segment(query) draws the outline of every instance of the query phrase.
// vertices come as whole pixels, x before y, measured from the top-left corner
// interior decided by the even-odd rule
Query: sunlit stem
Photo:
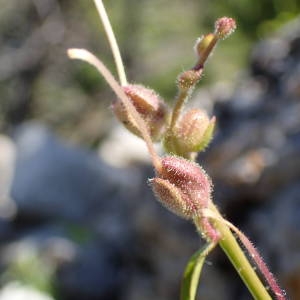
[[[269,270],[267,266],[259,253],[245,234],[244,234],[234,225],[223,218],[215,212],[211,210],[207,210],[203,213],[212,219],[217,220],[226,225],[237,234],[238,237],[248,252],[251,258],[257,266],[259,270],[264,277],[269,286],[269,290],[273,292],[277,300],[284,300],[286,299],[284,291],[280,288],[273,275]]]
[[[234,236],[226,224],[225,223],[215,218],[214,224],[216,229],[218,230],[222,237],[219,242],[219,244],[237,271],[239,275],[245,284],[248,288],[254,299],[259,300],[272,300],[266,289],[261,281],[258,277],[245,255],[236,240]],[[218,215],[219,213],[212,203],[210,209],[215,210],[214,212]]]
[[[112,52],[116,66],[120,83],[123,86],[127,85],[126,73],[125,72],[124,66],[120,52],[114,33],[111,25],[105,8],[102,0],[94,0],[97,9],[104,27]]]
[[[256,255],[260,257],[256,249],[249,248],[247,244],[248,242],[252,245],[246,237],[233,225],[222,217],[215,205],[211,202],[208,209],[202,211],[204,216],[211,218],[212,222],[222,237],[219,241],[219,244],[230,260],[252,295],[255,300],[273,300],[268,292],[269,288],[275,295],[277,300],[286,300],[284,293],[277,284],[272,274],[268,271],[269,274],[263,274],[270,287],[265,287],[247,258],[230,229],[236,232],[244,245],[246,245],[247,249],[255,262],[257,266],[262,263],[254,260]],[[269,276],[273,277],[271,280]],[[274,285],[275,281],[276,288]]]
[[[154,166],[158,173],[161,169],[161,161],[155,150],[150,136],[146,125],[142,118],[128,98],[119,84],[104,64],[100,60],[87,50],[83,49],[68,49],[68,54],[70,58],[82,60],[90,64],[96,68],[105,79],[115,93],[122,102],[129,115],[136,121],[136,125],[145,141],[152,160]]]

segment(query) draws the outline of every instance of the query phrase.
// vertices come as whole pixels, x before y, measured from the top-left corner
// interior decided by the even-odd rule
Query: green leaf
[[[197,289],[201,271],[205,260],[210,251],[215,247],[215,243],[207,243],[190,258],[185,269],[181,286],[181,292],[180,299],[183,300],[194,300],[196,296]]]

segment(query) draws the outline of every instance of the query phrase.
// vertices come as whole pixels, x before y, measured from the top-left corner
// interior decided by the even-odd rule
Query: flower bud
[[[205,35],[197,39],[197,40],[195,44],[194,49],[197,55],[200,57],[202,56],[204,52],[206,52],[207,49],[212,41],[213,41],[215,37],[216,36],[212,33]]]
[[[166,119],[167,113],[167,108],[162,99],[151,89],[145,87],[141,85],[129,84],[131,85],[124,86],[123,89],[125,93],[131,101],[137,111],[141,116],[144,120],[148,128],[153,141],[159,140],[162,135],[165,128]],[[124,125],[128,130],[137,135],[140,136],[140,132],[132,117],[128,113],[121,101],[117,100],[112,104],[113,111],[116,116]]]
[[[186,91],[194,87],[201,77],[202,73],[202,69],[200,70],[192,70],[185,71],[180,74],[177,79],[177,83],[178,89],[182,91]]]
[[[210,119],[205,111],[200,109],[192,109],[183,115],[174,129],[176,138],[176,143],[181,152],[197,152],[202,150],[208,145],[212,138],[213,131],[215,126],[215,118]]]
[[[227,17],[221,17],[223,18],[219,18],[215,23],[215,33],[219,38],[223,39],[227,38],[230,34],[232,34],[236,28],[236,23],[234,19]]]
[[[212,187],[210,179],[202,168],[197,164],[179,157],[173,156],[169,156],[162,158],[162,167],[156,178],[149,181],[155,194],[159,201],[166,207],[174,213],[184,218],[192,219],[200,214],[202,209],[207,207],[210,200]]]
[[[189,201],[182,192],[182,191],[173,184],[172,184],[167,180],[159,178],[154,178],[149,180],[153,190],[157,198],[161,203],[164,206],[175,214],[183,218],[190,219],[193,214],[194,209],[190,204],[189,206]]]
[[[192,109],[184,114],[173,129],[172,132],[167,135],[164,141],[165,148],[169,152],[186,157],[189,157],[190,152],[198,152],[204,150],[208,145],[212,138],[215,125],[215,117],[210,119],[205,111],[200,109]]]

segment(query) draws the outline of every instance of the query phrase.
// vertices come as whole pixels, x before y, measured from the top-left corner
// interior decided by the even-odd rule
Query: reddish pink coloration
[[[169,156],[162,158],[162,170],[158,177],[169,180],[172,183],[185,190],[191,189],[199,191],[203,196],[201,202],[207,204],[210,198],[211,190],[211,182],[209,178],[203,169],[197,164],[187,160],[180,157]]]
[[[269,289],[274,293],[275,299],[280,300],[286,300],[285,293],[279,286],[276,280],[273,275],[269,270],[267,266],[262,258],[259,253],[248,238],[243,234],[239,234],[238,236],[244,245],[250,255],[251,258],[255,263],[262,274],[266,280],[269,286]]]
[[[221,236],[221,235],[214,227],[210,222],[209,219],[203,216],[201,216],[199,222],[198,220],[198,224],[201,228],[201,232],[204,237],[204,238],[208,239],[214,243],[216,243],[220,240]]]
[[[145,87],[141,85],[135,85],[131,84],[123,87],[122,86],[123,90],[128,97],[135,108],[145,122],[150,132],[151,137],[154,141],[159,140],[164,130],[166,117],[167,113],[167,109],[162,99],[151,89]],[[117,100],[113,103],[112,108],[118,119],[125,125],[128,130],[137,135],[140,136],[140,133],[137,125],[135,121],[129,113],[125,108],[121,100]]]
[[[228,37],[229,35],[233,33],[236,28],[236,23],[234,19],[227,17],[222,17],[215,22],[215,34],[219,36],[218,37],[223,39]]]
[[[161,204],[174,213],[179,216],[183,218],[189,219],[195,214],[194,207],[190,205],[190,202],[186,200],[181,190],[167,180],[156,177],[150,180],[151,185],[154,192]]]
[[[210,180],[203,169],[197,164],[179,157],[173,156],[168,156],[161,159],[161,170],[157,173],[158,176],[150,181],[154,192],[160,202],[171,211],[181,217],[194,220],[201,229],[201,233],[205,239],[217,243],[220,238],[220,234],[214,227],[206,216],[203,215],[203,209],[207,208],[211,199],[212,185]]]
[[[158,178],[164,181],[154,181],[155,185],[152,185],[155,193],[162,203],[178,215],[189,219],[201,215],[201,210],[207,207],[211,197],[211,193],[212,189],[210,180],[203,169],[197,164],[179,157],[172,156],[169,156],[162,158],[161,163],[162,164],[160,173],[157,174]],[[181,207],[178,203],[182,203]],[[176,203],[173,206],[172,203]]]
[[[162,100],[157,93],[153,90],[145,87],[141,85],[134,84],[131,84],[124,86],[123,89],[125,93],[129,98],[130,99],[132,99],[136,106],[136,108],[140,113],[144,113],[148,111],[149,110],[155,112],[160,111],[164,105]]]

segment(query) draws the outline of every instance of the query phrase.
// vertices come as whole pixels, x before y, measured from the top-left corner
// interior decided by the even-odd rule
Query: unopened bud
[[[197,152],[203,150],[208,145],[211,140],[215,124],[215,118],[210,119],[205,111],[200,109],[192,109],[183,115],[174,129],[176,138],[176,143],[181,152]]]
[[[173,184],[172,184],[167,180],[159,178],[154,178],[149,180],[155,195],[160,202],[164,206],[175,214],[183,218],[190,219],[194,213],[194,209],[190,204],[189,206],[189,201],[186,196],[182,191]]]
[[[200,57],[204,54],[211,43],[214,39],[215,37],[216,36],[212,33],[205,35],[197,39],[197,40],[195,44],[194,49],[197,55]]]
[[[204,150],[208,145],[212,138],[214,130],[215,124],[215,117],[210,119],[205,111],[200,109],[192,109],[184,114],[172,130],[166,137],[164,141],[164,145],[167,151],[185,157],[189,157],[191,152],[198,152]]]
[[[219,38],[223,39],[227,38],[230,34],[232,34],[236,28],[236,23],[234,19],[227,17],[221,17],[223,18],[219,18],[215,23],[215,33]]]
[[[133,84],[122,87],[125,93],[131,101],[137,111],[141,116],[144,120],[148,128],[153,141],[159,140],[162,135],[165,128],[166,118],[167,114],[167,110],[166,106],[161,98],[151,89],[145,87],[141,85],[133,85]],[[113,111],[118,119],[121,121],[128,130],[137,135],[140,136],[140,132],[133,119],[129,114],[120,100],[116,100],[112,106]]]
[[[186,71],[185,71],[180,74],[177,79],[177,83],[178,89],[182,91],[186,91],[194,87],[201,77],[202,73],[202,70],[192,70],[194,69]]]
[[[150,180],[150,183],[157,198],[162,204],[174,213],[184,218],[191,219],[199,215],[202,209],[207,207],[211,197],[212,186],[209,178],[203,169],[197,164],[179,157],[173,156],[169,156],[162,158],[162,167],[160,172],[155,179]]]

